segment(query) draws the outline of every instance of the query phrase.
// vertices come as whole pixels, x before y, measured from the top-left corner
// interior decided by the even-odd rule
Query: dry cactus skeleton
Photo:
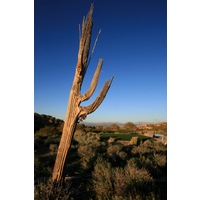
[[[67,156],[71,145],[76,126],[79,120],[85,119],[87,115],[95,111],[100,105],[103,101],[112,83],[113,77],[106,81],[101,91],[95,100],[88,106],[80,106],[81,102],[88,100],[94,92],[96,88],[101,70],[103,62],[100,58],[95,72],[89,88],[85,94],[80,93],[83,80],[91,57],[88,60],[92,32],[93,20],[92,22],[93,5],[91,5],[90,9],[87,16],[83,20],[82,25],[82,29],[80,35],[80,39],[78,57],[75,74],[68,102],[68,106],[67,110],[66,117],[60,142],[54,167],[52,177],[53,181],[60,181],[63,177],[63,172],[66,161]],[[93,54],[94,47],[92,51]],[[96,44],[96,39],[95,44]]]

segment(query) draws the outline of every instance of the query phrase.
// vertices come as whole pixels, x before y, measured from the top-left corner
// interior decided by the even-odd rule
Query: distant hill
[[[34,113],[34,132],[35,132],[42,128],[46,126],[52,126],[56,127],[59,126],[64,123],[64,121],[59,119],[57,119],[54,117],[49,115]]]
[[[34,132],[38,131],[39,129],[44,127],[45,126],[55,126],[55,127],[59,126],[64,123],[64,121],[60,119],[58,119],[52,116],[43,114],[34,113]],[[85,124],[87,126],[110,126],[114,124],[119,125],[117,126],[122,126],[126,123],[114,122],[83,122],[80,124]],[[159,122],[155,123],[151,122],[135,122],[133,123],[137,126],[154,125],[160,126],[161,125],[167,125],[167,123],[165,122]]]
[[[125,123],[113,122],[83,122],[83,124],[85,124],[87,126],[110,126],[114,124],[118,125],[119,126],[123,126],[124,124]]]
[[[127,123],[113,122],[84,122],[82,123],[88,126],[110,126],[114,124],[119,125],[117,126],[122,126]],[[133,122],[134,124],[138,126],[143,125],[149,125],[153,124],[151,125],[155,124],[153,125],[157,124],[159,125],[160,124],[166,124],[166,122]]]

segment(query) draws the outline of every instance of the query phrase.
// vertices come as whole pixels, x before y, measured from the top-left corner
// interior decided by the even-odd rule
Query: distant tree
[[[124,128],[128,130],[136,130],[137,128],[137,127],[134,123],[130,122],[126,122],[128,123],[124,124]]]
[[[110,127],[110,129],[115,130],[119,130],[119,126],[117,124],[113,123]]]

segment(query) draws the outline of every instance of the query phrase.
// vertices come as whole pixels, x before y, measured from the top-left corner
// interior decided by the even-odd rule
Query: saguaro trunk
[[[85,119],[87,115],[93,112],[97,109],[104,99],[108,91],[113,79],[113,77],[106,82],[103,87],[101,91],[95,100],[88,106],[80,106],[81,102],[89,99],[92,95],[97,85],[99,77],[103,62],[102,58],[99,61],[95,72],[89,88],[85,94],[80,94],[81,88],[82,83],[89,63],[88,58],[90,47],[90,43],[91,39],[93,22],[92,21],[93,6],[92,4],[87,16],[82,23],[82,28],[79,47],[78,58],[75,75],[74,78],[68,102],[68,106],[64,125],[60,143],[58,149],[57,155],[53,171],[52,177],[53,181],[60,181],[63,175],[63,171],[66,160],[66,158],[70,148],[78,120]]]

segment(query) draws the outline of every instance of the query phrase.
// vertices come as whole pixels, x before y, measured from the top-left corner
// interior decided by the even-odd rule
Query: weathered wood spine
[[[96,88],[101,70],[103,62],[100,58],[95,72],[89,88],[85,94],[80,94],[82,84],[85,74],[87,70],[88,62],[88,56],[89,54],[93,23],[92,18],[93,9],[93,5],[91,5],[89,12],[86,18],[83,19],[82,26],[82,31],[80,34],[80,42],[79,46],[78,59],[76,67],[76,70],[68,102],[68,106],[67,110],[66,117],[60,142],[54,167],[52,177],[53,181],[57,182],[61,180],[63,176],[63,172],[66,160],[72,141],[78,120],[82,120],[86,118],[87,115],[95,111],[100,105],[103,101],[109,89],[113,79],[113,77],[107,81],[105,83],[101,91],[95,100],[88,106],[80,106],[81,102],[88,100],[92,95]]]

